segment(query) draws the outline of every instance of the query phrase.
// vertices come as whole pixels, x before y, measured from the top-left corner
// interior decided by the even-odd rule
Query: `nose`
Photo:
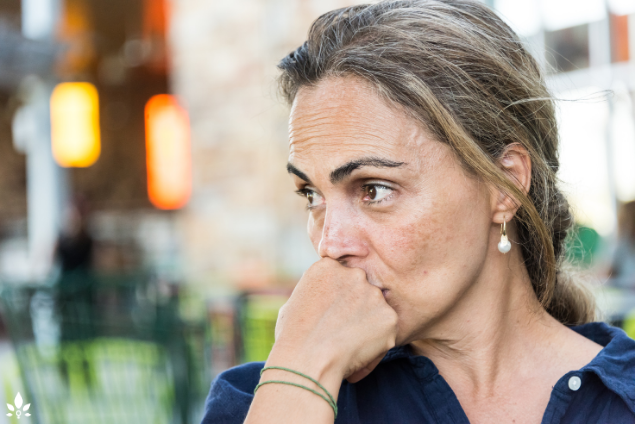
[[[367,243],[365,239],[362,223],[359,216],[356,215],[355,211],[345,206],[339,206],[330,204],[327,208],[323,221],[322,220],[321,236],[317,250],[320,257],[326,257],[337,260],[341,262],[354,257],[364,257],[367,253]]]

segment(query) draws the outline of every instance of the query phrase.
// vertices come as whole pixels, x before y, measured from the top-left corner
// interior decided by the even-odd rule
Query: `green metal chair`
[[[279,310],[291,294],[287,290],[271,291],[265,291],[245,293],[238,298],[237,305],[238,328],[240,332],[237,338],[239,345],[237,349],[240,362],[262,361],[266,360],[273,346],[275,339],[275,327]]]
[[[146,276],[113,277],[83,276],[75,275],[53,287],[4,286],[0,293],[5,319],[15,351],[25,389],[24,398],[32,402],[30,422],[58,424],[84,423],[185,424],[198,422],[211,377],[208,353],[208,332],[204,324],[186,324],[178,318],[178,297],[158,298],[156,288]]]

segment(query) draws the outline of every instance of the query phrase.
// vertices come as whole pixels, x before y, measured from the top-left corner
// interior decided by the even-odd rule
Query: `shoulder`
[[[260,372],[264,366],[264,362],[254,362],[241,365],[230,369],[223,372],[216,377],[213,382],[205,404],[205,413],[202,424],[235,424],[242,423],[245,419],[254,395],[253,392],[260,378]]]
[[[589,365],[593,365],[603,370],[612,377],[621,377],[625,379],[631,375],[627,374],[622,374],[627,371],[635,371],[635,341],[631,338],[620,328],[614,327],[602,322],[593,322],[571,328],[576,332],[593,342],[601,346],[601,350]],[[629,378],[627,381],[631,384],[635,386],[635,380]]]
[[[635,415],[635,367],[635,341],[626,335],[624,331],[618,328],[610,326],[604,323],[591,323],[571,328],[577,332],[604,347],[591,362],[581,369],[581,371],[595,374],[606,388],[618,396],[628,407],[631,413]]]

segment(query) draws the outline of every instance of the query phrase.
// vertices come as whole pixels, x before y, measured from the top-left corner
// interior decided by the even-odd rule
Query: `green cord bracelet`
[[[254,391],[254,395],[259,387],[265,384],[269,384],[273,383],[284,384],[293,386],[305,389],[319,396],[327,402],[332,408],[334,412],[335,418],[337,417],[338,408],[336,403],[333,397],[324,386],[319,383],[318,381],[307,375],[297,371],[288,368],[275,366],[268,367],[264,367],[260,373],[261,377],[265,370],[273,369],[285,371],[293,373],[297,375],[305,378],[309,380],[315,384],[327,394],[328,399],[322,394],[308,387],[298,384],[286,381],[275,380],[271,380],[263,382],[257,385]]]
[[[275,383],[280,384],[289,385],[305,389],[315,394],[325,400],[333,409],[335,418],[337,418],[337,414],[338,410],[337,406],[328,399],[323,395],[315,390],[305,386],[291,382],[286,381],[274,380],[270,380],[258,384],[254,390],[254,395],[258,389],[262,386],[266,384],[273,384]]]
[[[336,404],[332,396],[325,387],[316,380],[309,376],[300,372],[288,368],[277,366],[271,366],[265,367],[260,372],[261,377],[265,370],[274,369],[281,370],[293,373],[297,375],[305,378],[309,380],[315,384],[326,393],[330,400],[330,403]]]

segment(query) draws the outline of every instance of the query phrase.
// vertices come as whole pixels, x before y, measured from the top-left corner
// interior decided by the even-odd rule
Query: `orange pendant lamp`
[[[190,198],[192,185],[191,156],[189,118],[186,112],[172,95],[163,94],[152,97],[147,103],[145,109],[146,137],[146,155],[148,194],[152,204],[159,209],[170,210],[182,208]]]

